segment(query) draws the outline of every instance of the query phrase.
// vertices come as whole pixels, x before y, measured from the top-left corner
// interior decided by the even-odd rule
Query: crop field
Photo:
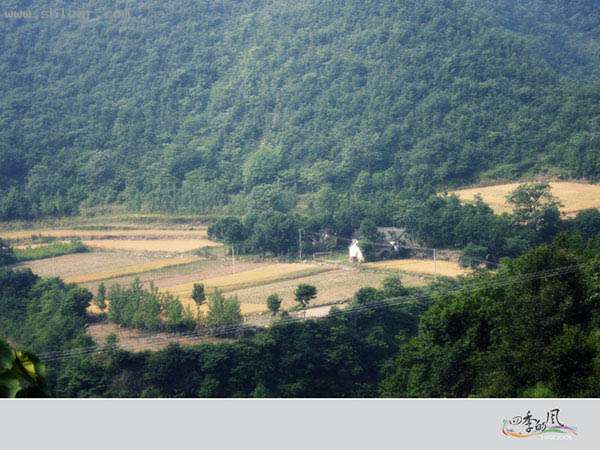
[[[93,252],[89,253],[85,253],[66,255],[58,257],[38,260],[19,264],[19,267],[29,267],[34,273],[45,277],[58,276],[65,279],[72,280],[77,277],[89,276],[93,278],[97,278],[99,274],[109,271],[118,272],[120,270],[130,271],[132,267],[139,266],[144,266],[147,264],[159,264],[163,263],[169,259],[128,252]]]
[[[264,262],[236,261],[234,273],[230,260],[220,259],[207,259],[199,258],[189,264],[175,265],[170,265],[140,273],[128,275],[117,275],[104,283],[108,286],[115,284],[128,285],[132,283],[135,278],[139,278],[143,285],[148,286],[151,282],[157,287],[161,289],[166,290],[171,287],[189,283],[202,282],[206,279],[238,273],[268,265],[270,263]],[[87,282],[81,284],[95,293],[99,282],[97,281]]]
[[[28,249],[43,249],[47,246],[57,245],[56,241],[46,244],[40,244],[40,236],[54,239],[73,238],[85,239],[83,242],[92,252],[61,256],[33,261],[20,265],[31,268],[36,273],[42,276],[59,276],[68,282],[84,284],[148,273],[155,273],[170,267],[176,267],[188,265],[200,260],[197,256],[185,253],[201,248],[221,245],[206,239],[206,228],[191,229],[175,228],[139,228],[123,227],[118,229],[85,229],[65,228],[61,229],[41,228],[0,232],[2,236],[18,243],[19,251],[33,251]]]
[[[331,271],[332,267],[315,264],[292,263],[273,263],[264,266],[233,274],[225,275],[201,280],[208,289],[218,288],[226,292],[242,289],[247,287],[262,286],[270,284],[278,281],[301,278],[312,274]],[[192,291],[194,282],[188,282],[165,289],[183,299],[189,299]]]
[[[455,277],[468,274],[468,269],[464,269],[456,262],[440,260],[436,261],[425,259],[402,259],[398,260],[391,260],[368,263],[365,264],[366,267],[382,270],[391,270],[426,275],[436,275],[451,277]]]
[[[550,182],[551,193],[558,198],[564,205],[560,210],[566,215],[572,215],[583,209],[594,208],[600,208],[600,185],[571,182]],[[510,212],[511,209],[506,200],[506,196],[522,183],[510,183],[500,185],[470,188],[449,192],[456,194],[462,201],[469,202],[474,200],[476,194],[480,194],[484,202],[488,204],[496,213]]]
[[[86,240],[82,243],[91,248],[109,250],[119,250],[139,252],[185,253],[202,248],[220,246],[220,244],[206,239],[159,239],[143,240],[121,239],[100,239],[96,240]]]
[[[282,298],[282,308],[286,309],[296,305],[294,298],[294,291],[298,284],[303,283],[314,285],[317,289],[317,298],[311,301],[311,305],[318,305],[351,298],[359,288],[369,286],[379,288],[387,274],[383,272],[343,267],[295,279],[276,282],[266,285],[241,289],[230,292],[230,295],[236,295],[242,304],[249,308],[251,304],[256,305],[262,311],[266,310],[266,297],[271,294],[276,293]],[[407,275],[400,275],[404,286],[412,286],[425,285],[426,281],[415,276]]]
[[[256,262],[239,260],[235,267],[236,272],[232,273],[231,260],[197,260],[186,264],[182,259],[182,264],[166,266],[136,275],[147,286],[151,281],[156,287],[179,297],[185,305],[196,311],[196,306],[191,297],[194,283],[202,282],[209,292],[217,287],[229,295],[236,295],[241,303],[241,310],[244,315],[266,312],[266,297],[273,292],[279,294],[283,300],[282,307],[287,308],[295,306],[294,291],[298,284],[305,283],[316,285],[319,296],[310,304],[317,305],[350,298],[362,286],[380,287],[387,273],[376,270],[364,270],[360,268],[325,264]],[[401,274],[402,281],[407,286],[425,285],[428,281],[415,275]],[[104,281],[107,286],[118,283],[124,285],[131,283],[135,276],[115,277]],[[98,281],[82,284],[95,292]],[[161,263],[148,263],[146,267],[159,266]],[[90,274],[90,278],[100,275]],[[206,311],[206,303],[201,310]],[[166,261],[176,262],[174,258]]]
[[[254,261],[249,258],[239,258],[234,262],[216,249],[212,255],[197,256],[191,252],[200,248],[220,246],[206,238],[206,228],[150,228],[130,227],[125,224],[117,228],[79,229],[66,227],[61,229],[41,228],[0,232],[17,245],[34,248],[44,241],[40,236],[55,239],[79,238],[92,251],[20,263],[20,267],[28,267],[41,276],[59,276],[69,283],[75,283],[96,292],[100,281],[109,287],[115,284],[128,285],[137,277],[146,286],[152,283],[161,290],[175,295],[195,312],[197,307],[191,298],[193,284],[203,282],[209,293],[217,287],[229,295],[236,295],[240,302],[242,313],[249,317],[263,317],[258,314],[266,311],[266,297],[274,292],[282,297],[282,308],[288,309],[295,305],[294,291],[299,283],[306,283],[316,286],[319,294],[310,304],[317,306],[348,299],[362,286],[380,287],[387,271],[400,262],[388,262],[351,267],[335,261],[323,263],[308,262],[298,263],[268,261]],[[406,286],[422,285],[428,282],[426,275],[432,271],[426,262],[419,260],[402,269],[400,276]],[[448,274],[449,269],[441,260],[438,265],[439,274]],[[98,312],[91,306],[90,313]],[[208,309],[206,303],[201,310]],[[407,259],[400,263],[406,265]]]
[[[6,240],[15,241],[30,239],[33,237],[48,237],[60,239],[74,238],[78,237],[82,239],[92,240],[99,239],[137,239],[141,240],[150,239],[178,238],[185,239],[203,239],[207,236],[205,227],[194,229],[170,229],[148,228],[117,228],[108,230],[70,229],[42,229],[8,230],[4,231],[0,229],[0,236]]]
[[[156,271],[164,268],[188,265],[199,260],[199,258],[194,256],[183,256],[181,257],[176,257],[157,259],[144,263],[135,264],[115,269],[96,272],[81,275],[67,276],[63,279],[69,283],[74,283],[81,284],[101,281],[150,272]]]

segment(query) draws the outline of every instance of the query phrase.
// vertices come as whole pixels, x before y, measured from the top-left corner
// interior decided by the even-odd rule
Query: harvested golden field
[[[261,286],[282,280],[299,278],[313,274],[332,270],[332,267],[314,264],[294,263],[273,263],[257,268],[233,274],[204,279],[200,279],[167,288],[168,291],[182,299],[189,299],[195,282],[203,282],[206,288],[211,289],[218,288],[228,292],[248,287]]]
[[[558,198],[565,205],[560,209],[564,214],[571,215],[581,210],[591,208],[600,208],[600,185],[571,182],[550,182],[552,194]],[[450,192],[456,194],[461,200],[466,202],[473,201],[476,194],[480,194],[484,202],[488,204],[496,213],[510,212],[511,209],[506,200],[506,196],[523,183],[510,183],[500,185],[463,189]]]
[[[359,288],[369,286],[379,288],[387,274],[380,271],[361,270],[357,268],[338,268],[329,271],[290,280],[276,282],[258,287],[253,287],[232,291],[227,295],[236,295],[243,306],[254,304],[261,307],[262,312],[266,310],[266,297],[271,294],[276,293],[282,298],[282,308],[289,308],[295,305],[294,292],[298,284],[305,283],[313,285],[317,288],[317,298],[312,301],[310,305],[318,305],[351,298]],[[412,275],[400,275],[404,286],[414,286],[423,285],[427,282]]]
[[[364,264],[365,267],[383,270],[395,270],[405,272],[428,275],[436,275],[451,277],[455,277],[468,274],[468,270],[461,268],[459,264],[455,262],[440,260],[434,263],[434,260],[414,259],[401,259],[399,260],[391,260],[368,263]]]
[[[155,272],[149,272],[139,275],[140,279],[147,285],[151,282],[160,289],[171,293],[179,297],[184,305],[190,307],[195,314],[197,306],[190,297],[195,282],[203,282],[209,290],[219,287],[229,295],[236,295],[240,301],[242,314],[249,315],[267,311],[265,300],[270,293],[278,293],[282,298],[282,308],[289,308],[295,305],[294,291],[298,284],[305,283],[315,285],[318,290],[318,296],[311,304],[316,305],[349,298],[360,288],[366,286],[379,287],[387,274],[382,271],[362,270],[358,268],[340,267],[336,265],[324,265],[297,263],[261,263],[242,261],[236,263],[236,273],[231,275],[231,265],[229,261],[217,260],[202,260],[179,267],[168,267],[164,269],[169,275],[160,276]],[[426,285],[426,280],[413,275],[401,274],[402,281],[407,286]],[[112,278],[111,283],[129,284],[134,278],[130,277],[125,283],[122,278]],[[192,272],[185,275],[177,275],[177,271]],[[201,310],[205,313],[208,305],[204,304]],[[94,290],[97,283],[92,286],[86,285]]]
[[[65,255],[58,257],[38,260],[20,264],[19,267],[28,267],[35,273],[44,277],[58,276],[62,278],[67,278],[86,275],[138,265],[161,262],[166,258],[151,257],[139,254],[124,252],[96,252]]]
[[[216,247],[222,245],[206,239],[177,239],[179,240],[167,239],[139,240],[121,239],[103,239],[101,240],[86,240],[82,242],[87,246],[94,249],[115,250],[120,250],[138,252],[162,252],[183,253],[206,247]]]
[[[283,279],[297,278],[308,275],[332,270],[332,267],[315,264],[293,263],[272,263],[258,268],[249,270],[242,272],[201,280],[207,288],[218,288],[224,291],[230,291],[246,287],[262,285],[268,284]],[[183,298],[190,297],[195,282],[190,282],[168,288],[170,292]]]
[[[135,278],[139,278],[143,285],[147,287],[151,282],[160,289],[165,290],[169,288],[187,283],[199,282],[209,278],[218,277],[246,271],[269,265],[270,263],[264,262],[236,261],[235,268],[235,272],[232,271],[232,265],[230,260],[218,259],[198,259],[195,261],[184,265],[170,266],[163,267],[159,269],[133,275],[117,276],[111,278],[109,282],[104,282],[108,286],[115,284],[128,285],[132,283]],[[88,282],[81,284],[95,293],[98,282]]]
[[[73,238],[90,239],[115,239],[119,238],[138,239],[142,240],[147,239],[181,238],[184,239],[205,239],[207,235],[205,227],[193,229],[185,229],[134,228],[136,229],[127,228],[104,230],[58,229],[33,229],[0,231],[0,236],[8,240],[20,240],[31,239],[32,236],[52,237],[62,239]]]
[[[267,307],[266,306],[261,304],[247,303],[241,303],[240,308],[242,315],[251,315],[261,313],[267,311]]]
[[[107,270],[81,275],[77,275],[65,277],[64,280],[69,283],[87,283],[111,279],[139,274],[154,271],[168,267],[186,265],[190,264],[199,260],[199,258],[194,256],[187,256],[183,257],[176,257],[159,259],[144,263],[122,267],[115,269]]]

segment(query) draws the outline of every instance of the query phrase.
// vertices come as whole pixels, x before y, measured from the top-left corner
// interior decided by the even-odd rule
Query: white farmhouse
[[[358,244],[358,240],[357,239],[353,239],[351,244],[349,247],[349,258],[351,262],[364,262],[364,256]]]
[[[399,257],[404,251],[418,246],[405,229],[394,227],[378,227],[377,231],[380,237],[376,245],[374,258],[378,260],[385,259],[389,259],[393,257]],[[352,262],[365,262],[365,257],[363,252],[360,247],[358,239],[353,239],[349,249],[349,260]]]

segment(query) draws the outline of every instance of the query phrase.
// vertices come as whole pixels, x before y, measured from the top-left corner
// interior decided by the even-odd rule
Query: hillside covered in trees
[[[559,177],[598,179],[600,172],[600,12],[592,0],[561,1],[557,0],[356,0],[342,1],[306,0],[102,1],[10,1],[3,2],[0,34],[0,219],[21,219],[76,213],[83,207],[120,203],[131,209],[201,213],[228,211],[240,215],[257,209],[301,212],[306,208],[329,210],[354,202],[367,202],[362,214],[383,225],[392,219],[383,212],[407,199],[424,198],[434,191],[484,180],[509,179],[541,173]],[[7,12],[25,10],[38,15],[50,8],[89,12],[85,18],[16,19]],[[126,18],[106,18],[106,12],[129,11]]]

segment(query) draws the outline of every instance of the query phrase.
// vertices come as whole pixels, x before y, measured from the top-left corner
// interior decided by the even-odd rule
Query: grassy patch
[[[90,250],[80,241],[75,240],[68,242],[54,242],[47,245],[17,249],[14,252],[18,261],[22,262],[48,258],[71,254],[88,252]]]

